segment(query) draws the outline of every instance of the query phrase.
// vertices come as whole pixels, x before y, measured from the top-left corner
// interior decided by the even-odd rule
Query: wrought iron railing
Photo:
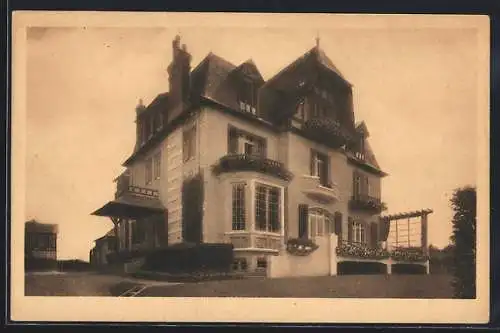
[[[372,196],[361,194],[352,195],[349,202],[349,209],[364,210],[370,211],[375,213],[379,213],[386,210],[386,205],[382,202],[380,198],[377,198]]]
[[[127,193],[128,193],[150,197],[158,197],[159,193],[157,190],[130,185],[130,180],[128,175],[124,174],[119,176],[116,182],[117,183],[116,187],[115,198],[117,198]]]
[[[219,174],[227,172],[242,171],[254,171],[263,173],[287,180],[291,180],[293,176],[281,162],[259,156],[244,154],[230,154],[222,157],[213,169],[216,174]]]
[[[305,122],[304,127],[304,131],[312,138],[320,141],[334,148],[339,148],[348,143],[350,139],[350,135],[342,127],[339,122],[333,119],[329,118],[313,118]]]

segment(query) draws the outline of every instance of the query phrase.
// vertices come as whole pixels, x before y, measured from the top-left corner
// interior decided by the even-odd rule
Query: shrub
[[[452,272],[454,277],[453,286],[455,293],[455,297],[468,299],[476,297],[476,189],[471,186],[455,190],[451,200],[451,204],[454,211],[453,222],[453,233],[451,237],[452,245]]]
[[[159,249],[146,255],[145,262],[141,269],[151,271],[163,272],[175,274],[205,274],[211,272],[225,273],[230,272],[233,259],[233,244],[205,243],[198,244],[186,243],[173,245],[162,249]]]

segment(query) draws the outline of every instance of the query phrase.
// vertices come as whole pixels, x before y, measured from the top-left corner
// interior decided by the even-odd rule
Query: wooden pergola
[[[433,209],[421,209],[421,210],[402,213],[393,214],[384,216],[381,216],[381,220],[391,223],[391,222],[396,221],[396,245],[398,242],[398,227],[397,221],[407,219],[408,227],[408,246],[410,246],[410,219],[415,218],[420,218],[421,231],[420,235],[422,251],[427,252],[428,250],[428,234],[427,236],[428,216],[429,214],[433,213]]]

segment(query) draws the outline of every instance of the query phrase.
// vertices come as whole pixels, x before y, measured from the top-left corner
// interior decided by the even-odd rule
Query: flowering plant
[[[340,256],[370,259],[374,259],[376,260],[389,258],[391,256],[387,250],[379,248],[372,248],[368,247],[364,244],[358,243],[344,242],[336,248],[336,254]]]
[[[391,253],[391,257],[393,260],[400,261],[418,262],[427,261],[429,257],[425,254],[421,248],[395,248]]]
[[[309,239],[298,238],[288,239],[286,246],[287,244],[287,250],[290,254],[303,256],[308,255],[317,249],[319,246],[313,241]]]

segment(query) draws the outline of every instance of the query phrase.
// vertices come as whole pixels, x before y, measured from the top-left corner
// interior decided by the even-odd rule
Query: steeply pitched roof
[[[211,52],[210,52],[191,73],[191,92],[194,96],[199,95],[215,99],[219,88],[229,75],[236,67],[235,65],[221,57],[218,56]]]
[[[363,121],[356,123],[355,126],[357,132],[364,135],[365,138],[369,137],[369,132],[367,128],[366,123]]]
[[[267,84],[271,83],[282,75],[300,64],[304,63],[310,59],[313,59],[327,69],[333,72],[344,81],[347,85],[351,86],[352,85],[342,74],[325,53],[319,46],[316,46],[311,49],[298,58],[286,67],[281,70],[265,83]]]
[[[365,144],[365,154],[366,162],[380,170],[380,167],[377,161],[374,153],[368,141],[366,139]]]
[[[110,230],[104,235],[96,239],[96,241],[101,240],[106,238],[115,237],[115,232],[113,227],[111,230]]]

